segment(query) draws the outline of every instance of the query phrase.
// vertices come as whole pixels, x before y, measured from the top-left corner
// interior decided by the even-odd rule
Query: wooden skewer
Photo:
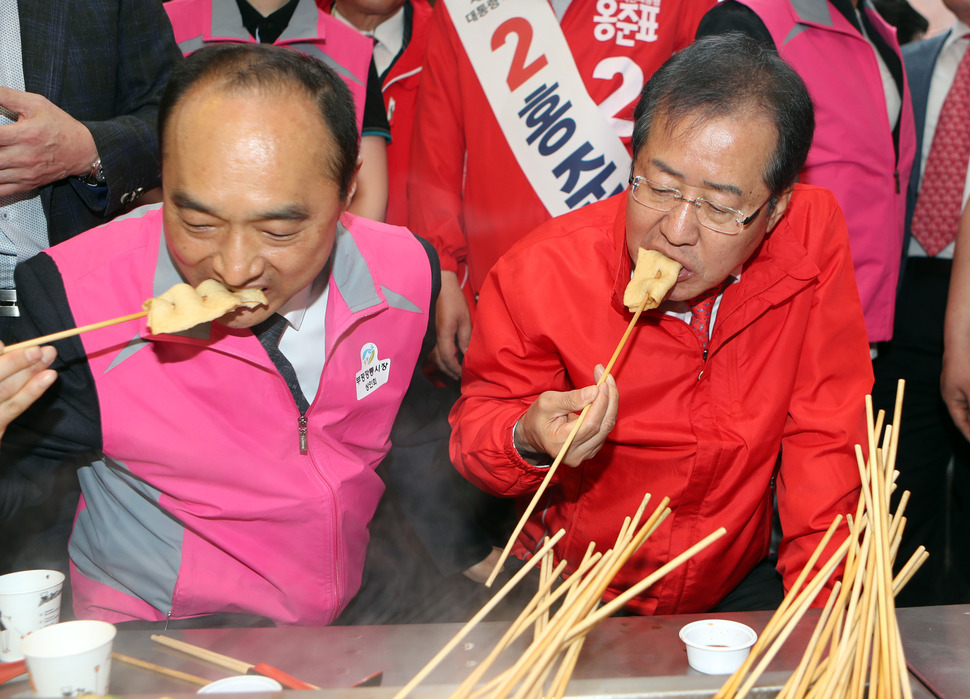
[[[793,604],[789,606],[783,627],[779,632],[776,639],[766,651],[745,682],[741,686],[736,695],[739,699],[746,696],[793,630],[844,557],[850,545],[850,540],[846,539],[797,598]]]
[[[165,646],[182,652],[197,658],[230,670],[239,674],[246,674],[252,666],[251,664],[228,656],[163,635],[153,634],[150,639]]]
[[[143,660],[118,653],[113,651],[112,657],[120,661],[142,669],[148,670],[164,676],[184,681],[193,684],[204,686],[212,681],[197,676],[172,669]]]
[[[548,486],[581,427],[592,403],[589,403],[581,412],[553,462],[549,467],[545,476],[519,520],[500,556],[494,568],[485,583],[486,587],[490,587],[501,570],[510,553],[512,547]],[[649,299],[649,295],[645,295],[614,351],[602,375],[596,384],[597,387],[607,380],[613,367],[635,326]]]
[[[0,354],[45,344],[77,335],[90,331],[148,316],[148,311],[141,312],[132,314],[94,323],[42,336],[7,346],[3,350]]]
[[[588,632],[594,626],[617,611],[634,597],[638,595],[672,570],[678,567],[702,550],[727,533],[725,527],[720,527],[711,534],[698,542],[614,599],[600,608],[575,627],[567,640]]]
[[[561,529],[552,536],[542,548],[481,608],[437,654],[395,695],[393,699],[401,699],[411,693],[423,679],[434,670],[437,666],[458,644],[508,593],[517,584],[540,562],[542,558],[565,534],[565,530]]]

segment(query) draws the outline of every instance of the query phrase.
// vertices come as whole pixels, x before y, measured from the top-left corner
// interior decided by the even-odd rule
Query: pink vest
[[[286,46],[320,59],[340,75],[352,91],[357,113],[358,132],[362,124],[367,80],[373,45],[369,39],[317,8],[313,0],[300,0],[287,28],[275,43],[280,46]],[[173,0],[165,4],[178,44],[184,56],[208,44],[224,42],[257,43],[243,25],[236,0]]]
[[[799,181],[826,187],[834,193],[846,216],[852,255],[870,343],[891,339],[897,283],[902,257],[907,186],[915,152],[915,131],[909,90],[904,73],[897,158],[887,114],[885,96],[879,66],[872,47],[837,9],[824,0],[739,0],[756,12],[769,30],[782,57],[797,70],[806,83],[816,107],[816,130],[813,145]],[[899,53],[894,30],[866,5],[863,11],[884,40]]]
[[[334,248],[326,316],[326,362],[316,398],[305,413],[306,453],[300,451],[301,416],[290,390],[257,338],[248,330],[231,330],[215,322],[181,334],[150,336],[142,318],[81,336],[97,390],[104,458],[78,470],[83,494],[70,544],[75,610],[78,616],[115,622],[133,619],[158,620],[227,612],[257,613],[283,624],[323,625],[331,622],[358,590],[368,538],[367,528],[384,487],[374,470],[388,450],[390,428],[409,383],[428,324],[431,284],[429,259],[418,240],[405,230],[346,215]],[[73,318],[79,324],[130,313],[178,279],[162,237],[161,211],[153,210],[90,231],[48,251],[61,273]],[[387,380],[368,392],[359,387],[377,376]]]

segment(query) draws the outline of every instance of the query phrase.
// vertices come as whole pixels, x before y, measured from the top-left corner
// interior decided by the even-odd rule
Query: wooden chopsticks
[[[148,311],[141,312],[102,321],[42,336],[4,347],[1,354],[20,349],[25,349],[81,334],[90,331],[148,316]]]
[[[148,670],[161,675],[194,684],[202,686],[209,684],[211,680],[172,669],[150,662],[118,653],[113,651],[112,657],[120,661],[142,669]]]
[[[150,639],[160,644],[233,671],[239,674],[260,674],[276,680],[285,687],[292,689],[319,689],[319,687],[302,681],[276,668],[265,663],[259,663],[253,664],[214,652],[210,650],[168,637],[155,634]]]

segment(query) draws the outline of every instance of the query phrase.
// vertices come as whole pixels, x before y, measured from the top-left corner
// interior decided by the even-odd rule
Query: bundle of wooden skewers
[[[736,699],[746,696],[843,559],[845,564],[842,580],[833,585],[800,662],[777,696],[783,699],[860,697],[899,698],[912,696],[908,672],[896,619],[894,598],[929,555],[921,545],[894,578],[893,568],[905,523],[904,511],[910,495],[904,491],[895,512],[890,512],[890,500],[897,474],[895,466],[904,383],[899,381],[892,425],[883,426],[883,410],[874,418],[871,397],[866,400],[869,460],[864,459],[860,445],[855,448],[863,489],[854,516],[848,518],[849,535],[808,584],[804,583],[841,522],[841,517],[834,521],[814,554],[760,636],[746,661],[715,695],[715,699]]]
[[[538,590],[493,649],[451,696],[464,699],[512,697],[522,699],[563,696],[587,633],[599,622],[615,613],[626,603],[725,534],[724,528],[720,528],[682,553],[606,604],[600,604],[609,583],[640,546],[660,525],[671,511],[666,497],[648,518],[642,522],[650,497],[647,493],[634,517],[625,519],[613,547],[604,552],[595,551],[595,543],[591,543],[582,561],[567,579],[560,578],[568,562],[553,563],[553,546],[564,534],[563,530],[545,541],[543,546],[412,680],[395,695],[395,699],[406,697],[462,640],[537,564],[540,568]],[[483,681],[496,662],[511,645],[531,630],[532,640],[523,653],[515,646],[516,659],[507,669]]]

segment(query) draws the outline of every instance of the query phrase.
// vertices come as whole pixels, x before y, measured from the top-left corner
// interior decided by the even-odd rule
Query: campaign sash
[[[467,0],[443,0],[495,117],[524,174],[550,214],[556,216],[622,191],[627,185],[631,163],[630,155],[604,114],[589,95],[549,0],[495,0],[471,3]]]

